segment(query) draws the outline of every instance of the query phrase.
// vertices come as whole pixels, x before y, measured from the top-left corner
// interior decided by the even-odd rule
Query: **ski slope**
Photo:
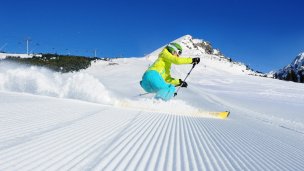
[[[153,95],[137,96],[144,91],[138,85],[143,73],[151,63],[151,59],[141,58],[118,59],[111,62],[105,61],[98,61],[89,68],[76,73],[61,74],[37,67],[27,67],[10,64],[0,64],[0,170],[105,170],[284,170],[299,171],[304,169],[304,85],[302,84],[252,76],[242,70],[242,66],[217,60],[205,54],[200,64],[195,67],[188,80],[188,88],[180,90],[179,94],[171,101],[165,102],[153,100]],[[211,116],[195,114],[198,109],[206,111],[217,111],[230,110],[231,114],[228,119],[218,119]],[[172,67],[172,75],[179,78],[184,78],[192,65],[182,65]],[[122,104],[126,104],[133,107],[126,107]]]

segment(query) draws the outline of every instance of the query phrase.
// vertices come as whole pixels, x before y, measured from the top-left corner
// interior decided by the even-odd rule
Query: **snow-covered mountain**
[[[304,52],[302,53],[301,53],[294,59],[292,63],[286,66],[278,71],[274,73],[274,78],[280,79],[283,80],[298,82],[304,83]]]
[[[158,101],[153,99],[154,94],[138,95],[144,92],[139,85],[142,75],[152,62],[152,58],[158,55],[156,51],[143,58],[133,58],[115,59],[111,61],[95,61],[88,69],[77,72],[62,74],[38,67],[21,66],[16,64],[0,63],[0,170],[140,170],[269,170],[304,170],[304,117],[303,113],[304,103],[304,84],[299,84],[249,75],[244,65],[238,65],[219,55],[219,51],[209,54],[199,46],[194,48],[185,36],[176,41],[184,41],[183,46],[187,46],[184,55],[199,56],[203,59],[193,70],[187,80],[189,88],[182,88],[177,96],[169,102]],[[192,65],[174,65],[171,73],[174,78],[184,78]],[[230,109],[231,113],[228,119],[224,120],[212,117],[201,111],[223,111]],[[204,43],[199,40],[191,39],[195,43]]]
[[[207,66],[211,65],[219,70],[222,70],[226,72],[229,72],[237,74],[245,74],[250,75],[265,76],[262,74],[254,71],[246,65],[240,62],[236,62],[231,59],[232,58],[226,57],[225,57],[219,49],[214,49],[211,44],[210,42],[200,39],[196,39],[194,38],[190,35],[186,35],[184,36],[179,38],[173,41],[178,43],[182,45],[183,49],[183,53],[182,56],[191,57],[200,57],[202,61],[204,61],[205,66]],[[158,56],[159,52],[167,45],[165,45],[153,52],[147,55],[146,58],[152,61],[154,61]]]

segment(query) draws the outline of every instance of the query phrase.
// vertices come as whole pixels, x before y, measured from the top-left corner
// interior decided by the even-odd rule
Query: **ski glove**
[[[193,63],[198,64],[200,62],[200,58],[196,57],[198,58],[192,58],[192,64],[195,64]]]
[[[180,78],[179,81],[180,82],[179,86],[187,88],[188,84],[184,81],[183,82]]]

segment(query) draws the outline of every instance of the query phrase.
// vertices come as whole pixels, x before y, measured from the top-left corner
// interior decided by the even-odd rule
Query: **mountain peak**
[[[180,44],[182,46],[183,50],[182,57],[189,57],[193,58],[196,57],[200,57],[203,65],[206,67],[212,68],[216,70],[223,70],[224,72],[228,72],[236,74],[245,74],[263,76],[265,75],[258,73],[249,68],[249,66],[239,62],[232,61],[232,59],[223,55],[221,51],[218,49],[213,48],[211,43],[208,41],[201,39],[194,38],[190,35],[185,35],[181,37],[170,42],[175,42]],[[161,47],[153,52],[147,55],[146,57],[149,61],[153,62],[157,59],[160,52],[165,48],[167,44]]]
[[[172,41],[178,43],[182,46],[183,50],[182,56],[191,57],[198,57],[203,58],[202,61],[206,61],[211,60],[212,66],[214,66],[220,63],[221,68],[216,68],[221,70],[224,68],[230,72],[231,69],[236,71],[231,72],[242,72],[247,74],[252,75],[267,77],[272,77],[285,80],[289,80],[297,82],[304,82],[304,52],[297,55],[293,62],[286,66],[282,69],[276,72],[274,71],[266,75],[260,72],[252,70],[249,66],[239,62],[234,62],[231,58],[227,57],[218,49],[213,48],[211,43],[202,39],[193,38],[191,35],[188,34]],[[164,49],[166,45],[165,45],[146,56],[148,60],[153,61],[157,59],[160,52]],[[222,64],[223,62],[231,67],[224,66],[223,68]],[[290,76],[291,73],[294,76]],[[208,61],[204,63],[209,63]],[[207,66],[209,65],[204,65]]]
[[[183,50],[183,55],[181,56],[196,57],[208,54],[211,55],[215,55],[224,58],[226,57],[221,53],[219,49],[214,49],[211,44],[211,43],[202,39],[196,39],[194,38],[190,35],[185,35],[181,37],[170,42],[175,42],[180,44],[182,46]],[[147,56],[149,59],[154,60],[158,57],[158,55],[163,49],[168,44],[166,44],[148,55]]]
[[[300,53],[295,59],[294,58],[293,65],[303,66],[304,62],[304,52]]]
[[[304,52],[301,53],[295,58],[291,64],[293,68],[294,67],[295,69],[299,69],[304,66]]]
[[[303,84],[304,80],[304,51],[297,56],[296,57],[293,61],[293,62],[289,64],[282,69],[275,73],[274,77],[278,79],[287,80],[287,81],[302,82]]]

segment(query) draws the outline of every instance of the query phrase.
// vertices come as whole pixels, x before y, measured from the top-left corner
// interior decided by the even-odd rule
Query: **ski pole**
[[[151,93],[143,93],[139,94],[132,97],[139,97],[150,94]]]
[[[143,96],[144,95],[151,94],[147,92],[148,93],[143,93],[139,94],[139,96]]]
[[[185,81],[188,77],[197,63],[194,63],[191,69],[188,73],[186,77],[184,78],[183,82],[185,82]],[[174,94],[174,98],[176,96],[178,92],[181,87],[181,85]]]

